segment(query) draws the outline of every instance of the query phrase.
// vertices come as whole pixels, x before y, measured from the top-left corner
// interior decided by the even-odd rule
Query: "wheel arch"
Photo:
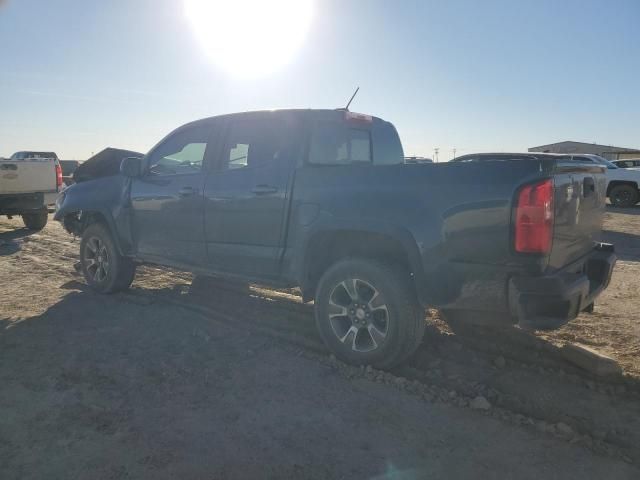
[[[361,229],[330,229],[316,232],[308,239],[304,253],[304,258],[302,276],[300,283],[304,301],[309,301],[314,297],[316,288],[321,277],[327,269],[341,259],[350,258],[362,258],[396,264],[405,269],[412,277],[414,289],[416,277],[422,277],[417,246],[409,231],[404,233]]]
[[[612,180],[607,186],[607,190],[606,192],[607,198],[610,194],[612,189],[618,186],[626,185],[636,189],[637,191],[638,189],[638,182],[627,180]]]
[[[121,240],[117,234],[117,230],[115,226],[115,222],[111,215],[102,210],[97,209],[95,210],[82,210],[68,211],[59,216],[65,229],[70,233],[81,237],[88,226],[97,223],[101,224],[110,232],[114,243],[120,255],[127,254],[123,250]]]

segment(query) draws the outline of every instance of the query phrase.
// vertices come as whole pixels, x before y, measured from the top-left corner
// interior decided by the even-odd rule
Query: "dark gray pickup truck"
[[[55,218],[70,232],[82,236],[79,253],[86,282],[99,292],[110,293],[129,287],[139,263],[156,263],[207,275],[233,276],[273,286],[299,286],[305,301],[314,300],[318,330],[329,348],[342,360],[388,368],[403,361],[419,346],[424,330],[424,307],[437,307],[451,323],[477,321],[536,328],[556,328],[590,307],[609,282],[615,260],[612,246],[596,242],[605,208],[606,182],[603,167],[561,156],[501,157],[491,161],[438,164],[404,164],[401,142],[393,125],[380,119],[343,110],[282,110],[225,115],[192,122],[170,133],[143,158],[124,158],[120,174],[78,182],[59,196]]]

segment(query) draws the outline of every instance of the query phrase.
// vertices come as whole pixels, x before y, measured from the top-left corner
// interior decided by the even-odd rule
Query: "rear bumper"
[[[4,194],[0,195],[0,214],[7,215],[19,215],[23,213],[27,213],[43,209],[45,206],[45,194],[38,192],[39,193],[17,194]]]
[[[616,259],[612,244],[598,244],[594,250],[586,256],[551,275],[536,277],[511,277],[508,286],[508,296],[510,312],[522,328],[543,330],[558,328],[576,317],[594,301],[609,284]]]

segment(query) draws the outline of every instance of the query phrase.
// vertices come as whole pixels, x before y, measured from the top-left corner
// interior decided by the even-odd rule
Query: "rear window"
[[[319,122],[316,127],[312,136],[309,153],[309,163],[321,165],[347,165],[355,163],[372,163],[371,135],[368,130],[348,127],[336,122]]]
[[[320,165],[346,165],[362,163],[367,163],[375,165],[394,165],[404,163],[404,154],[400,140],[396,130],[392,124],[374,118],[371,122],[364,125],[357,123],[353,124],[340,121],[333,121],[317,122],[311,140],[309,154],[309,163]]]

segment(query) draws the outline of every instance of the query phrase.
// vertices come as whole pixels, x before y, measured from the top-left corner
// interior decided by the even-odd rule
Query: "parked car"
[[[616,207],[631,207],[637,204],[640,200],[640,170],[624,168],[620,168],[613,163],[597,155],[579,155],[572,157],[582,161],[590,161],[601,164],[606,166],[607,188],[607,195],[612,205]]]
[[[12,155],[10,159],[0,160],[0,215],[21,215],[26,227],[33,230],[40,230],[46,225],[48,217],[48,206],[54,204],[57,194],[63,187],[62,171],[57,155],[53,152],[44,152],[22,151]]]
[[[409,156],[411,157],[405,157],[405,163],[411,164],[432,163],[433,163],[433,160],[429,158],[425,157],[413,156]]]
[[[611,162],[619,168],[621,168],[640,169],[640,158],[634,158],[632,159],[626,159],[613,161]]]
[[[613,206],[620,207],[632,207],[640,201],[640,193],[639,189],[640,181],[640,171],[636,170],[624,169],[619,168],[611,162],[597,155],[588,154],[572,155],[529,152],[527,153],[488,153],[470,154],[459,157],[451,162],[466,162],[473,161],[494,160],[498,158],[505,160],[514,159],[536,159],[549,158],[554,155],[560,161],[595,163],[604,167],[607,181],[606,194]]]
[[[615,259],[612,246],[595,242],[604,213],[606,180],[603,166],[548,156],[481,162],[405,165],[402,146],[393,124],[378,118],[342,110],[286,110],[225,115],[188,123],[169,134],[143,158],[129,157],[123,160],[120,175],[96,178],[71,186],[59,196],[55,217],[70,232],[82,237],[79,257],[86,282],[98,292],[109,293],[129,288],[138,265],[151,262],[207,275],[231,276],[270,285],[300,287],[304,301],[314,300],[316,324],[323,339],[336,356],[348,362],[389,368],[402,362],[419,346],[425,327],[425,307],[437,307],[454,325],[471,319],[530,328],[557,328],[590,307],[609,282]]]

